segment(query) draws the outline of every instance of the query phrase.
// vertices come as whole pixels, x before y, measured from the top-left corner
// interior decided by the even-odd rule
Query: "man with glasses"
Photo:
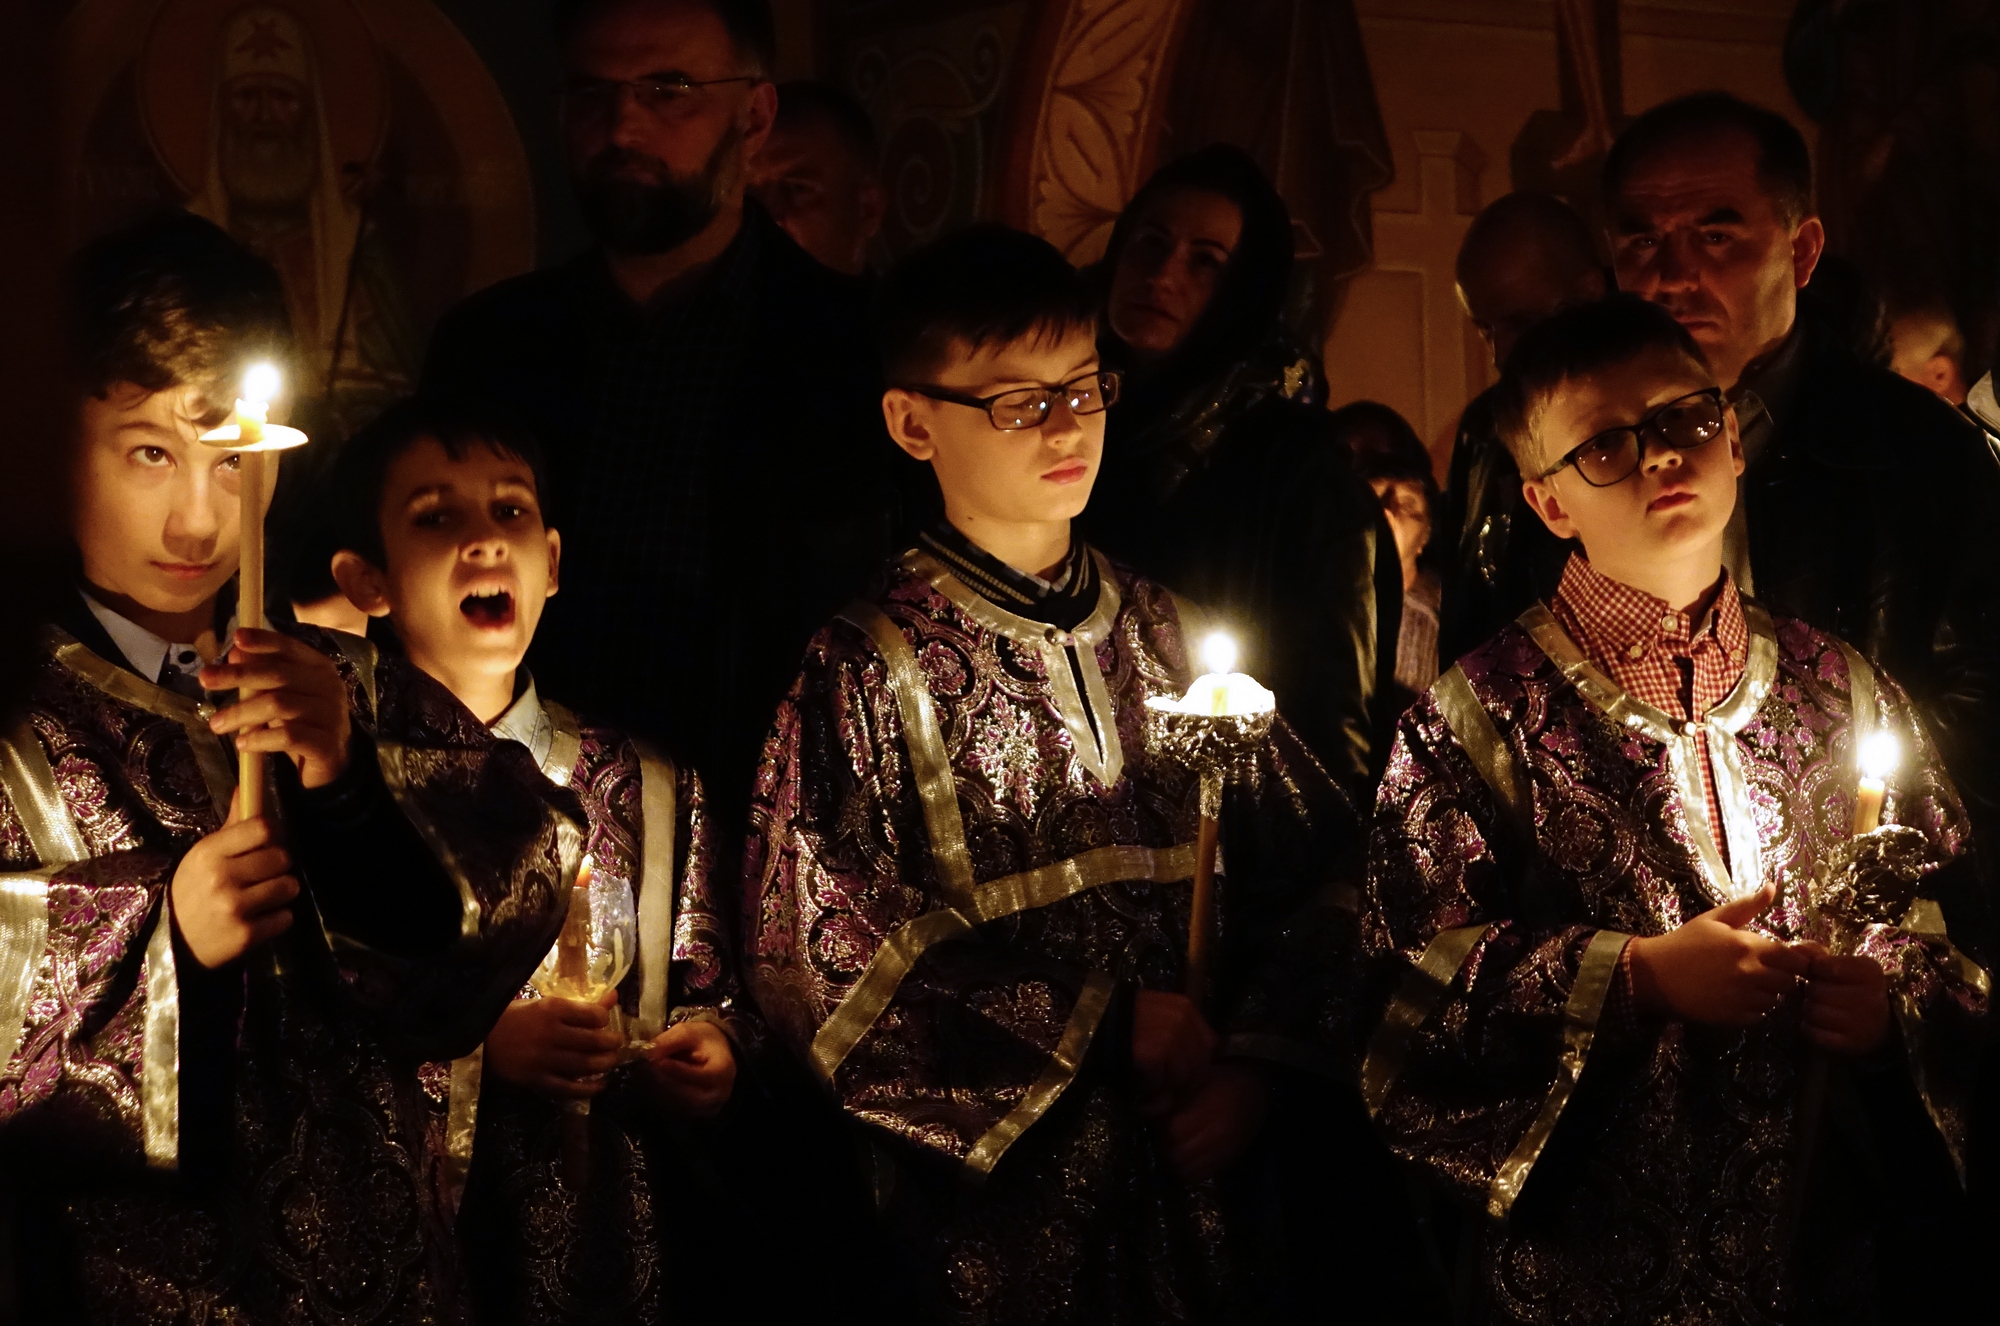
[[[818,620],[855,592],[886,545],[884,506],[875,485],[891,450],[883,439],[863,287],[814,263],[745,193],[747,165],[769,134],[776,108],[774,23],[766,0],[565,0],[555,8],[563,77],[553,94],[578,205],[596,244],[569,263],[503,283],[468,300],[442,322],[426,365],[425,384],[510,406],[538,436],[548,457],[550,518],[566,530],[564,593],[552,605],[530,661],[543,683],[673,751],[701,770],[722,823],[739,823],[758,743],[800,651]]]
[[[1826,239],[1813,207],[1811,162],[1801,134],[1782,116],[1718,92],[1668,102],[1643,114],[1622,135],[1605,162],[1604,187],[1617,285],[1666,308],[1704,350],[1741,423],[1747,469],[1725,556],[1740,585],[1775,611],[1789,613],[1852,642],[1907,685],[1973,815],[1989,863],[2000,845],[2000,565],[2000,468],[1974,428],[1931,393],[1856,358],[1806,290]]]

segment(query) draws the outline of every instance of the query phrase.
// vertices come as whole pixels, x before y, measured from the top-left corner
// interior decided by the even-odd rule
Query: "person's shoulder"
[[[848,315],[867,311],[871,284],[864,278],[835,271],[815,259],[753,202],[745,208],[745,224],[756,228],[763,287],[768,297],[785,306]]]
[[[1887,457],[1903,468],[1920,455],[1931,460],[1955,457],[1990,462],[1990,455],[1978,430],[1964,415],[1928,389],[1882,367],[1865,362],[1844,347],[1829,343],[1814,348],[1801,374],[1799,416],[1811,422],[1804,443],[1834,463],[1882,464]]]
[[[1767,618],[1776,645],[1779,674],[1795,683],[1812,689],[1829,690],[1842,696],[1850,695],[1857,666],[1869,672],[1871,679],[1878,673],[1875,665],[1867,661],[1860,651],[1830,632],[1797,618],[1752,606],[1752,616],[1761,611]]]
[[[542,314],[562,301],[576,277],[576,261],[540,269],[505,278],[468,295],[445,313],[440,322],[440,328],[453,325],[480,326],[496,320],[514,322],[523,317]]]

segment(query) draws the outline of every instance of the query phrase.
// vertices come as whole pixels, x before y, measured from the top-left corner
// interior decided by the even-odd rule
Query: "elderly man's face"
[[[775,111],[775,88],[752,70],[714,10],[696,0],[625,0],[596,10],[572,36],[565,52],[564,136],[572,176],[587,223],[611,250],[626,253],[667,253],[702,231],[721,210],[741,205],[747,159],[763,146]],[[681,95],[662,95],[660,88],[682,81],[696,85]]]
[[[1816,216],[1793,221],[1782,213],[1758,175],[1757,144],[1747,133],[1728,130],[1664,146],[1637,162],[1615,198],[1610,199],[1613,257],[1618,286],[1665,307],[1701,345],[1722,385],[1733,388],[1748,363],[1778,346],[1789,332],[1796,314],[1796,292],[1808,282],[1824,245],[1824,230]]]
[[[290,77],[269,72],[235,77],[223,88],[220,175],[233,203],[253,207],[282,207],[303,204],[311,192],[318,163],[317,127],[311,90]]]
[[[869,242],[881,228],[886,200],[874,163],[863,159],[859,151],[822,115],[802,115],[785,119],[775,127],[752,165],[751,192],[796,242],[821,263],[835,270],[858,275],[866,268]]]

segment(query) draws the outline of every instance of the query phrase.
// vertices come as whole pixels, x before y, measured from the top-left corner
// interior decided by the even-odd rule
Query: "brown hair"
[[[1494,391],[1493,406],[1496,425],[1523,478],[1538,478],[1544,461],[1533,435],[1534,416],[1564,382],[1625,363],[1654,348],[1674,351],[1706,370],[1707,360],[1693,338],[1664,308],[1629,294],[1615,294],[1609,298],[1559,311],[1524,334],[1510,356]]]

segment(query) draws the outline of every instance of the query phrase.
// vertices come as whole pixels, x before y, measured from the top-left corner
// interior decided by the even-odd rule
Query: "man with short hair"
[[[882,226],[887,201],[878,166],[879,146],[874,127],[864,108],[847,93],[826,83],[797,79],[778,87],[778,112],[769,136],[753,163],[751,193],[795,240],[825,266],[857,277],[867,271],[870,245]]]
[[[1493,423],[1490,390],[1474,398],[1462,416],[1453,451],[1442,526],[1448,560],[1440,610],[1439,663],[1444,666],[1506,625],[1526,602],[1553,591],[1570,548],[1531,515],[1522,498],[1519,475]],[[1561,309],[1604,297],[1610,282],[1588,223],[1563,200],[1546,192],[1516,191],[1493,201],[1474,219],[1460,248],[1455,270],[1459,299],[1491,350],[1495,369],[1503,368],[1515,342],[1529,329]]]
[[[1803,136],[1781,115],[1720,92],[1666,102],[1636,119],[1604,162],[1604,185],[1617,284],[1667,308],[1701,346],[1738,413],[1748,467],[1726,555],[1739,584],[1769,606],[1850,640],[1902,681],[1933,733],[1990,855],[2000,842],[2000,780],[1990,736],[2000,729],[2000,469],[1964,418],[1920,386],[1863,362],[1797,300],[1824,249],[1825,231],[1814,211],[1811,161]]]
[[[876,557],[874,474],[887,457],[862,286],[819,266],[744,194],[749,164],[768,137],[776,110],[773,21],[766,0],[563,0],[555,15],[563,69],[562,128],[576,194],[596,246],[565,265],[507,281],[466,301],[441,323],[426,366],[425,385],[499,403],[521,415],[548,455],[550,519],[566,531],[565,593],[554,601],[531,662],[550,689],[677,754],[703,773],[721,823],[739,823],[762,733],[816,622],[856,591]]]

